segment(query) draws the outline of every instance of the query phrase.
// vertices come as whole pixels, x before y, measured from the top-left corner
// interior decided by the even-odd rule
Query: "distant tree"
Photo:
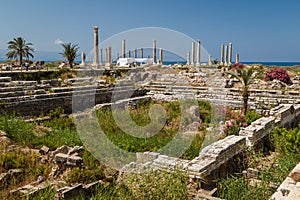
[[[77,44],[68,43],[64,43],[63,45],[62,43],[63,51],[64,52],[60,53],[63,57],[65,59],[68,61],[70,68],[73,68],[74,61],[78,55],[78,50],[79,48]]]
[[[26,43],[26,41],[21,37],[17,37],[19,38],[14,38],[13,40],[8,42],[8,52],[6,55],[8,59],[17,59],[19,56],[19,62],[20,66],[22,66],[23,58],[24,57],[28,59],[30,58],[28,57],[34,57],[32,53],[34,52],[34,50],[31,46],[34,44],[30,43]]]
[[[229,71],[226,73],[230,74],[239,80],[239,82],[241,82],[243,86],[242,92],[243,102],[243,111],[244,115],[246,115],[248,107],[248,99],[250,94],[249,89],[249,85],[253,83],[254,80],[258,77],[259,73],[256,73],[256,72],[253,67],[251,67],[248,69],[242,65],[240,63],[235,70],[236,71]]]

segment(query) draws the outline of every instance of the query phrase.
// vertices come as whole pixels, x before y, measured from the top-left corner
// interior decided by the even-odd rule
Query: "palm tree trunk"
[[[248,102],[249,94],[248,89],[246,86],[243,90],[243,95],[242,93],[243,101],[243,111],[244,115],[246,115],[248,107]]]
[[[21,72],[22,70],[22,64],[23,56],[21,52],[20,55],[20,62]]]

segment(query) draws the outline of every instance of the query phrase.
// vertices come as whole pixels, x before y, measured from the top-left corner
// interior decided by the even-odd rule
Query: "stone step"
[[[6,82],[11,82],[11,77],[0,77],[0,81],[1,83]]]
[[[23,91],[24,89],[24,88],[19,86],[13,87],[1,87],[0,85],[0,93],[9,92]]]

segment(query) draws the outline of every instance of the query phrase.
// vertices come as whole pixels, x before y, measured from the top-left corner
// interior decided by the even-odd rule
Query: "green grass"
[[[89,200],[99,200],[116,199],[141,200],[164,199],[187,199],[187,188],[188,178],[186,174],[179,172],[170,173],[158,171],[154,171],[150,172],[146,172],[142,174],[130,174],[122,180],[125,181],[114,182],[111,184],[103,187],[98,190],[97,194]]]
[[[157,151],[169,143],[175,136],[178,133],[182,116],[179,102],[159,102],[159,105],[165,109],[166,113],[166,122],[156,135],[149,137],[139,138],[134,136],[144,134],[136,129],[130,128],[137,125],[140,126],[145,126],[150,124],[151,120],[148,114],[149,110],[156,102],[151,101],[147,103],[144,102],[137,105],[137,109],[131,110],[130,113],[131,120],[125,121],[121,121],[126,130],[131,130],[130,134],[122,131],[114,119],[114,115],[118,115],[121,120],[125,118],[127,110],[117,109],[112,110],[107,108],[98,110],[97,115],[101,128],[106,135],[114,144],[120,148],[130,152],[134,152]],[[200,129],[199,132],[194,138],[192,143],[189,148],[183,156],[183,158],[190,159],[197,157],[204,137],[204,134],[200,135]],[[163,122],[162,117],[157,114],[153,114],[154,117],[151,126],[148,130],[151,134],[157,127],[160,127],[160,122]],[[205,113],[210,112],[204,109],[210,109],[209,103],[200,101],[199,104],[201,104],[200,115],[202,114],[203,120],[207,120]],[[189,121],[184,121],[181,123],[186,123]]]
[[[15,142],[20,145],[27,146],[33,148],[39,148],[44,145],[50,147],[48,148],[54,149],[63,145],[73,146],[78,145],[82,145],[81,141],[78,135],[77,135],[75,127],[72,123],[72,119],[66,118],[55,118],[48,122],[43,123],[44,126],[49,127],[49,129],[45,131],[45,130],[36,124],[32,123],[27,123],[22,117],[17,117],[13,114],[9,115],[5,114],[0,116],[0,129],[7,133],[10,138]]]

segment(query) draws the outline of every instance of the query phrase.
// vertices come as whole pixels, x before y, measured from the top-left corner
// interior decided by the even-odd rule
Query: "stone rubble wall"
[[[152,95],[154,99],[160,100],[173,101],[184,98],[196,98],[200,100],[207,100],[213,102],[221,102],[227,106],[238,107],[242,107],[242,102],[241,89],[237,88],[226,88],[189,86],[171,85],[166,85],[155,83],[144,87],[149,90],[148,95]],[[300,103],[300,91],[290,90],[285,91],[279,90],[268,90],[250,89],[249,104],[253,109],[260,109],[265,107],[276,106],[283,104],[296,104]]]
[[[153,152],[137,153],[137,162],[129,164],[122,169],[127,170],[132,170],[143,169],[151,167],[155,169],[172,170],[178,169],[179,170],[185,171],[189,174],[191,178],[201,180],[207,183],[211,182],[213,178],[219,178],[223,174],[222,170],[225,171],[224,167],[229,167],[231,161],[244,153],[247,148],[252,148],[267,136],[276,126],[283,127],[291,127],[292,124],[297,125],[300,121],[299,119],[300,115],[300,105],[294,106],[290,104],[284,104],[274,108],[270,112],[271,116],[267,117],[263,117],[255,121],[249,126],[243,129],[241,129],[238,136],[234,136],[232,135],[213,143],[202,150],[198,156],[192,160],[185,160],[168,156]]]
[[[102,84],[102,82],[88,85],[78,85],[73,83],[81,83],[87,80],[82,78],[79,80],[71,79],[72,86],[66,87],[52,87],[49,82],[49,80],[42,81],[42,84],[39,84],[35,81],[11,81],[10,77],[1,77],[0,82],[0,110],[9,113],[16,112],[23,116],[37,116],[41,114],[45,114],[54,109],[60,107],[64,109],[65,113],[69,114],[73,112],[73,107],[74,99],[75,97],[77,107],[81,109],[75,111],[81,111],[89,107],[89,105],[94,105],[103,103],[112,102],[112,95],[117,99],[121,99],[125,98],[143,96],[146,94],[146,90],[142,89],[137,89],[130,85],[126,85],[111,87]],[[54,81],[53,85],[60,85]],[[88,81],[92,81],[89,78]]]

